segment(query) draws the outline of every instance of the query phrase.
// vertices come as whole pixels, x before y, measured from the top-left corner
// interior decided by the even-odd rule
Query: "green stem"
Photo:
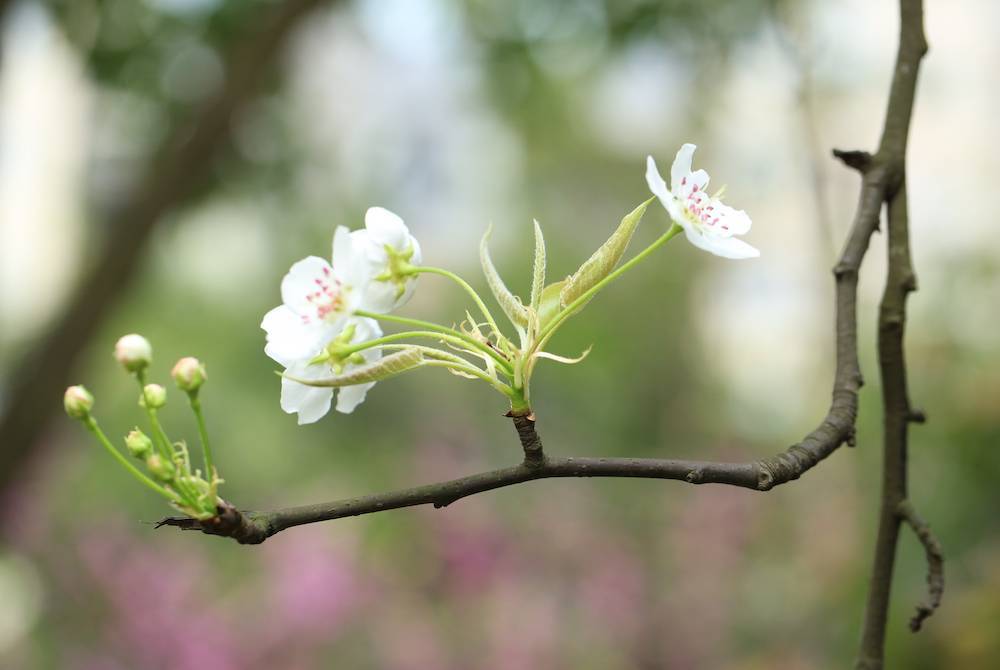
[[[488,383],[505,396],[510,397],[513,392],[509,386],[492,378],[481,370],[467,363],[462,365],[446,360],[431,360],[422,362],[420,367],[442,367],[457,370],[474,376],[480,378]]]
[[[130,472],[136,479],[149,488],[175,503],[183,502],[182,498],[154,481],[137,468],[117,449],[113,445],[100,428],[94,416],[87,416],[83,422],[85,426],[114,458]]]
[[[188,394],[191,407],[196,417],[197,424],[203,453],[203,458],[206,471],[205,479],[209,482],[213,482],[215,478],[215,472],[210,444],[206,426],[202,411],[200,400],[197,392]]]
[[[658,238],[651,244],[605,277],[581,295],[560,312],[556,316],[539,335],[534,351],[541,349],[559,325],[598,292],[626,272],[643,260],[678,234],[683,231],[682,227],[674,223],[669,230]]]
[[[468,351],[469,342],[463,338],[439,332],[429,331],[405,331],[366,341],[346,348],[338,352],[345,356],[363,350],[407,339],[419,337],[449,342]],[[509,375],[511,371],[509,363],[490,349],[490,355],[500,366],[502,372]],[[477,351],[481,352],[483,348],[476,346]]]
[[[510,363],[488,345],[460,331],[431,322],[388,314],[375,313],[364,310],[357,310],[353,313],[357,316],[405,325],[448,335],[459,339],[467,343],[491,357],[506,370],[510,369]]]
[[[420,266],[413,269],[413,273],[425,273],[434,274],[445,277],[453,281],[457,284],[470,296],[477,306],[498,338],[504,338],[504,337],[490,311],[478,293],[463,279],[458,275],[450,271],[440,268],[429,266]]]

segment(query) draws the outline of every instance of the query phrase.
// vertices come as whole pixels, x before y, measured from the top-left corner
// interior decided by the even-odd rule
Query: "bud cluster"
[[[183,441],[173,442],[168,438],[157,414],[167,403],[167,390],[160,384],[147,382],[147,372],[152,360],[152,347],[147,339],[137,334],[128,334],[119,339],[114,348],[114,357],[138,383],[140,388],[139,404],[146,412],[152,429],[148,435],[137,427],[124,437],[125,452],[145,465],[148,476],[134,466],[114,447],[101,430],[91,413],[95,398],[82,386],[70,386],[64,396],[64,409],[71,418],[80,420],[132,475],[168,499],[176,508],[194,518],[206,519],[216,515],[220,500],[216,492],[221,481],[211,461],[208,439],[198,393],[207,378],[205,366],[196,358],[184,357],[177,361],[170,373],[176,384],[188,397],[197,419],[205,463],[204,476],[201,469],[193,469],[187,446]]]

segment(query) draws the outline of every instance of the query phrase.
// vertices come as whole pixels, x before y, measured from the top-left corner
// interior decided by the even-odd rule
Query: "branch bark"
[[[878,358],[882,382],[883,420],[883,472],[880,519],[862,637],[855,667],[859,670],[881,670],[884,663],[884,647],[891,587],[900,523],[908,516],[915,520],[916,516],[907,500],[907,456],[909,423],[923,419],[922,413],[913,410],[908,396],[904,350],[906,302],[909,293],[916,290],[916,280],[910,255],[905,164],[907,141],[919,65],[928,48],[923,32],[922,0],[900,0],[900,42],[881,142],[871,164],[886,171],[888,178],[879,198],[888,205],[888,271],[879,314],[878,333]],[[920,611],[911,625],[915,631],[940,599],[943,581],[942,577],[931,582],[932,606],[926,611]],[[941,574],[941,552],[935,541],[934,553],[928,550],[932,576]]]
[[[11,375],[11,385],[4,394],[9,400],[0,417],[0,491],[16,476],[20,462],[31,452],[47,426],[46,418],[59,406],[57,399],[69,382],[75,362],[140,265],[146,243],[163,215],[190,197],[229,137],[230,118],[251,99],[270,64],[299,20],[323,0],[288,0],[274,9],[238,43],[227,57],[227,76],[221,90],[187,123],[174,129],[145,176],[127,200],[110,217],[107,241],[91,271],[79,282],[65,309]]]

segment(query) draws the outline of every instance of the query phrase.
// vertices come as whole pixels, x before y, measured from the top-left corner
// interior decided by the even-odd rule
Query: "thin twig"
[[[927,523],[918,516],[913,506],[908,500],[903,500],[898,507],[898,513],[900,517],[914,532],[924,549],[928,566],[927,582],[928,586],[928,598],[917,605],[916,611],[909,624],[911,631],[918,632],[927,618],[940,606],[944,590],[944,572],[943,568],[944,558],[942,546]]]

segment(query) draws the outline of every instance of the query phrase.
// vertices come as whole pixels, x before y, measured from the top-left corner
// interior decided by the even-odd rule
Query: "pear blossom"
[[[379,207],[370,207],[365,214],[365,228],[351,232],[354,253],[359,254],[371,278],[363,298],[365,309],[380,313],[387,313],[405,304],[413,294],[417,275],[402,272],[408,266],[419,265],[422,259],[420,246],[400,217],[389,210]]]
[[[647,158],[646,180],[650,189],[667,210],[674,222],[682,227],[688,240],[697,247],[719,256],[734,259],[742,259],[760,256],[759,250],[733,236],[746,234],[751,226],[751,220],[744,210],[737,210],[722,203],[720,199],[721,191],[715,196],[709,196],[706,191],[710,176],[703,170],[691,171],[692,160],[696,145],[687,143],[683,145],[677,153],[671,168],[671,186],[669,190],[652,157]]]
[[[263,318],[261,326],[266,333],[265,353],[277,362],[309,360],[324,346],[340,334],[355,310],[360,309],[366,288],[370,277],[367,266],[355,251],[352,236],[346,227],[340,226],[335,231],[332,264],[317,256],[310,256],[295,263],[281,282],[282,305],[270,310]]]
[[[381,337],[382,332],[377,322],[371,318],[351,317],[339,335],[326,345],[318,348],[312,356],[287,359],[271,356],[285,367],[288,376],[306,380],[319,380],[346,373],[359,366],[375,362],[381,358],[381,348],[375,347],[346,355],[339,352],[350,346]],[[287,413],[297,413],[299,425],[313,423],[326,415],[331,406],[334,393],[334,388],[309,386],[283,376],[281,390],[281,407]],[[375,381],[363,384],[341,387],[337,394],[336,410],[342,413],[351,413],[363,400]]]

